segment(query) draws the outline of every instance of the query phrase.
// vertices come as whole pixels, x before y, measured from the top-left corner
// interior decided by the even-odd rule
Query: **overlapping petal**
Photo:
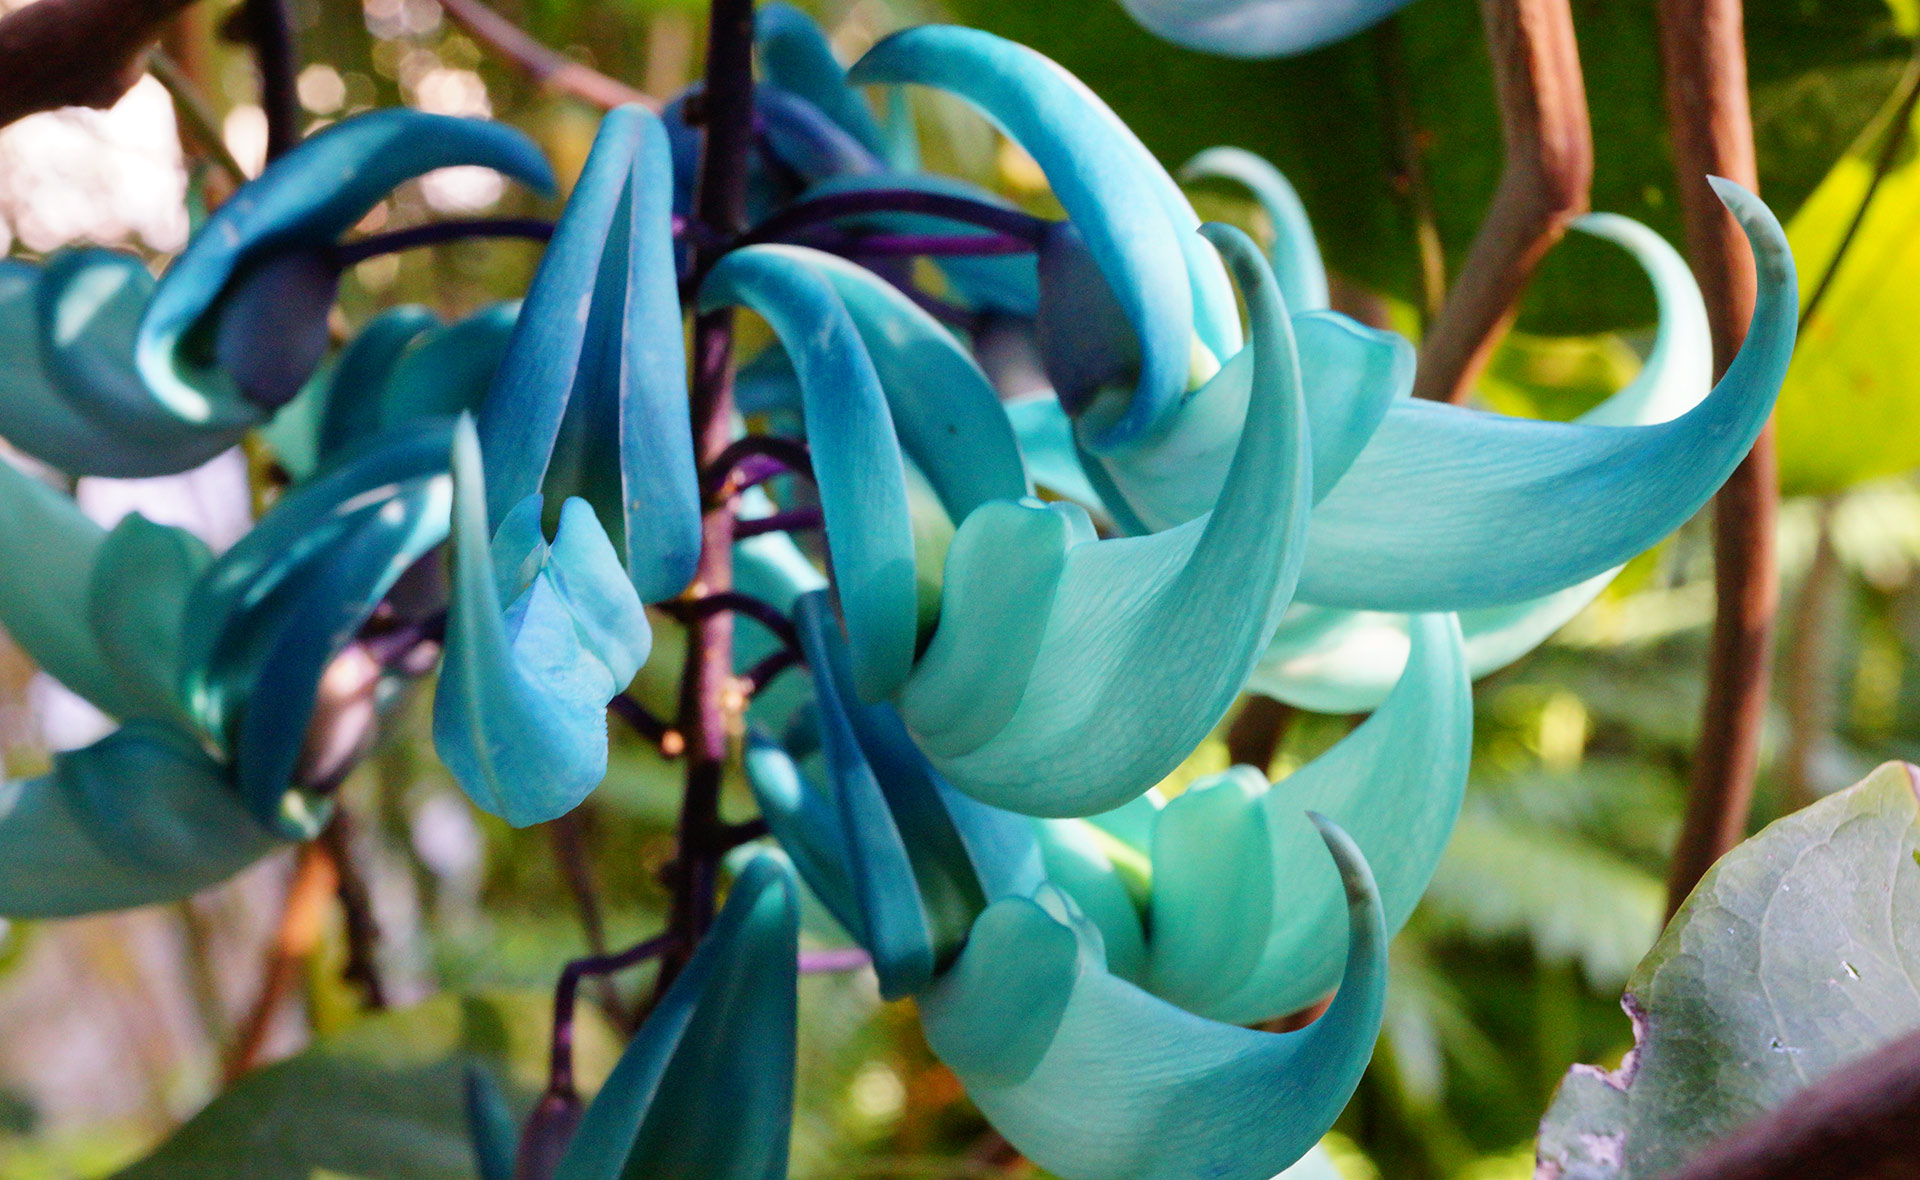
[[[1152,995],[1110,973],[1098,931],[1059,890],[1047,885],[1035,897],[998,900],[980,916],[957,962],[918,1003],[929,1044],[963,1081],[972,1100],[1024,1155],[1068,1180],[1175,1180],[1200,1175],[1230,1180],[1266,1180],[1311,1150],[1351,1095],[1370,1058],[1384,1008],[1387,936],[1373,877],[1359,848],[1328,819],[1314,818],[1342,879],[1348,930],[1344,971],[1331,1007],[1311,1026],[1277,1035],[1207,1020]]]
[[[1291,596],[1312,492],[1308,434],[1293,336],[1269,270],[1252,243],[1236,230],[1210,226],[1207,232],[1231,262],[1247,299],[1253,330],[1249,419],[1217,504],[1207,516],[1146,537],[1096,541],[1085,512],[1069,504],[998,501],[975,511],[961,526],[949,552],[939,629],[897,699],[902,715],[936,766],[957,788],[983,801],[1027,814],[1074,815],[1108,810],[1140,794],[1175,767],[1229,707]]]
[[[1406,619],[1395,613],[1338,610],[1299,602],[1288,611],[1248,688],[1304,708],[1328,712],[1348,712],[1374,708],[1396,681],[1407,656]],[[1624,427],[1668,422],[1693,409],[1712,388],[1711,345],[1704,305],[1685,262],[1666,241],[1640,224],[1611,214],[1583,217],[1575,227],[1622,246],[1635,256],[1652,282],[1660,317],[1656,338],[1641,371],[1630,384],[1576,421],[1589,425]],[[1511,605],[1464,611],[1460,616],[1471,675],[1477,678],[1508,664],[1534,648],[1589,604],[1619,572],[1617,567],[1563,589]]]
[[[1419,401],[1396,401],[1367,447],[1315,513],[1299,592],[1301,600],[1328,606],[1397,611],[1463,610],[1517,603],[1594,578],[1660,540],[1704,504],[1745,456],[1769,414],[1794,343],[1798,305],[1793,262],[1779,224],[1761,200],[1729,181],[1715,180],[1714,187],[1739,222],[1754,250],[1760,293],[1743,347],[1712,392],[1692,410],[1668,422],[1642,426],[1538,422]]]
[[[527,494],[492,534],[487,527],[487,491],[477,435],[470,418],[459,419],[452,447],[451,589],[446,646],[434,707],[436,749],[470,797],[480,806],[518,826],[543,822],[572,810],[606,775],[606,704],[624,689],[647,659],[652,637],[643,606],[592,508],[583,499],[566,500],[553,542],[542,536],[540,493]]]
[[[634,1175],[669,1180],[782,1180],[786,1174],[794,1086],[799,903],[792,872],[776,854],[752,860],[730,888],[726,904],[697,951],[643,1025],[584,1114],[554,1180],[616,1180]]]
[[[1465,653],[1452,616],[1416,616],[1413,654],[1397,684],[1373,716],[1326,753],[1274,785],[1252,767],[1240,767],[1194,784],[1162,807],[1151,794],[1116,817],[1045,822],[1048,873],[1100,928],[1113,972],[1193,1012],[1231,1023],[1252,1023],[1296,1012],[1330,992],[1339,981],[1345,910],[1337,883],[1320,858],[1302,811],[1321,813],[1341,826],[1378,870],[1378,888],[1389,935],[1406,922],[1438,862],[1460,806],[1471,751],[1472,715]]]
[[[931,24],[899,32],[877,44],[848,74],[856,82],[918,83],[949,90],[978,106],[1036,159],[1070,217],[1074,235],[1056,240],[1061,265],[1050,270],[1044,250],[1041,273],[1043,334],[1050,300],[1060,304],[1052,330],[1060,349],[1089,327],[1079,314],[1087,304],[1112,303],[1132,328],[1132,339],[1101,344],[1113,354],[1084,377],[1116,382],[1132,366],[1132,390],[1120,406],[1101,405],[1092,441],[1097,446],[1119,445],[1153,428],[1190,387],[1197,342],[1214,357],[1230,355],[1241,345],[1232,296],[1218,256],[1192,232],[1199,222],[1172,180],[1117,117],[1075,78],[1032,50],[977,30]],[[1103,390],[1061,387],[1060,393],[1079,408]],[[1071,262],[1083,250],[1097,274]]]
[[[1154,34],[1185,47],[1230,57],[1269,58],[1303,53],[1349,37],[1381,21],[1406,5],[1411,0],[1120,0],[1137,21]]]

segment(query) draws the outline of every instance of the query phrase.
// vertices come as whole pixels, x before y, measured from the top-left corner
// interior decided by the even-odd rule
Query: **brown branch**
[[[1777,484],[1771,424],[1714,500],[1716,615],[1709,654],[1707,695],[1684,827],[1670,866],[1668,907],[1670,916],[1712,863],[1744,837],[1749,812],[1767,694],[1772,630],[1778,590],[1773,551]],[[1724,371],[1742,343],[1755,301],[1756,279],[1750,248],[1735,221],[1711,190],[1707,175],[1726,177],[1754,190],[1758,185],[1747,91],[1741,0],[1660,0],[1658,11],[1666,99],[1690,263],[1705,300],[1713,336],[1716,373]]]
[[[1512,320],[1516,300],[1545,253],[1558,241],[1571,221],[1587,210],[1593,165],[1592,138],[1569,0],[1480,0],[1506,143],[1504,166],[1492,204],[1442,311],[1423,341],[1414,395],[1458,403],[1464,400],[1498,340]]]
[[[342,977],[360,990],[366,1009],[383,1010],[388,1007],[388,998],[377,956],[379,930],[373,911],[369,887],[352,853],[350,823],[345,810],[336,806],[335,815],[318,836],[333,863],[336,877],[336,896],[341,906],[347,953]]]
[[[335,861],[324,844],[314,840],[301,846],[287,890],[281,917],[266,955],[261,987],[226,1061],[224,1076],[229,1085],[257,1065],[274,1018],[296,978],[299,965],[316,949],[323,929],[327,900],[339,886]]]
[[[1912,1180],[1920,1175],[1920,1157],[1914,1153],[1914,1127],[1920,1124],[1920,1035],[1918,1031],[1844,1064],[1783,1102],[1778,1108],[1716,1142],[1670,1176],[1668,1180]]]
[[[478,0],[440,0],[441,6],[454,22],[484,45],[519,68],[541,86],[605,109],[635,102],[657,112],[662,107],[658,99],[576,61],[544,45]]]
[[[165,23],[192,0],[40,0],[0,19],[0,127],[33,113],[69,106],[111,107],[142,75],[144,50],[161,36]]]
[[[1225,743],[1232,763],[1253,766],[1267,775],[1280,745],[1297,712],[1293,707],[1269,697],[1255,694],[1249,695],[1228,730]]]
[[[1405,61],[1401,18],[1396,15],[1381,23],[1372,33],[1375,74],[1387,112],[1391,152],[1391,185],[1405,203],[1413,221],[1419,264],[1420,295],[1419,310],[1423,331],[1439,316],[1446,292],[1445,259],[1424,160],[1424,136],[1416,122]]]

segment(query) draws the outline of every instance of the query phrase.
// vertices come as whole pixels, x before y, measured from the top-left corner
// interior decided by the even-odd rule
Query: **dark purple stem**
[[[555,996],[548,1093],[569,1094],[574,1092],[573,1065],[573,1036],[576,999],[581,980],[586,977],[606,975],[623,970],[664,954],[678,942],[677,936],[669,933],[645,941],[625,950],[608,955],[592,956],[571,961],[563,969],[556,988]]]
[[[875,189],[832,194],[796,203],[760,223],[735,242],[736,247],[768,242],[789,241],[810,227],[841,219],[885,213],[902,213],[928,216],[981,228],[1026,242],[1030,248],[1039,246],[1054,223],[1044,218],[989,202],[959,196],[908,189]]]
[[[656,716],[640,702],[622,692],[609,702],[609,710],[634,730],[649,740],[664,747],[669,743],[669,736],[673,732],[666,722]]]
[[[889,258],[927,256],[1000,256],[1033,253],[1035,245],[1026,239],[999,233],[969,235],[809,233],[800,240],[801,244],[852,257]]]
[[[724,855],[725,824],[719,817],[720,788],[730,749],[731,720],[727,704],[733,673],[732,615],[722,612],[690,622],[676,729],[686,737],[686,769],[674,860],[666,877],[672,894],[667,928],[677,941],[662,958],[655,996],[663,995],[713,921],[719,858]],[[704,93],[699,112],[704,129],[694,211],[697,221],[716,240],[696,244],[695,269],[703,274],[722,254],[727,243],[746,230],[749,158],[753,140],[753,0],[713,0],[710,8]],[[721,309],[695,316],[692,345],[691,421],[698,458],[709,469],[732,442],[733,310]],[[702,551],[695,575],[696,594],[730,591],[732,581],[733,512],[730,501],[709,499],[702,525]]]
[[[260,77],[260,99],[267,123],[267,160],[275,160],[300,142],[300,109],[297,93],[298,54],[295,45],[289,0],[247,0],[240,16],[248,41],[251,45]]]
[[[735,538],[744,538],[774,532],[793,532],[822,528],[824,521],[823,514],[818,507],[808,506],[775,513],[762,517],[741,520],[736,523]]]
[[[717,498],[725,490],[731,495],[776,475],[790,473],[812,478],[811,454],[804,442],[773,435],[746,435],[727,444],[708,466],[702,480],[703,495]],[[779,467],[768,471],[762,463],[751,471],[753,478],[730,480],[738,471],[745,475],[747,466],[751,460],[770,460]]]
[[[799,638],[793,622],[781,611],[769,603],[742,592],[727,590],[692,600],[681,600],[661,605],[661,609],[674,616],[688,622],[704,621],[724,612],[745,616],[758,622],[788,646],[798,648]]]
[[[513,218],[449,219],[448,220],[371,235],[335,246],[332,253],[336,265],[344,269],[370,258],[453,241],[477,238],[520,238],[545,242],[551,238],[555,224],[541,219]]]
[[[756,696],[778,674],[801,663],[804,658],[797,648],[781,647],[758,662],[744,675],[748,685],[748,697]]]

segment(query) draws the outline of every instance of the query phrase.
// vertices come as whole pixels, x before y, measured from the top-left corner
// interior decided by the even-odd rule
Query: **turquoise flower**
[[[543,192],[552,189],[552,173],[529,138],[504,125],[396,109],[358,116],[316,135],[274,163],[211,216],[156,285],[137,257],[98,248],[58,252],[43,266],[0,260],[0,432],[11,444],[69,474],[138,477],[185,471],[233,445],[298,395],[322,361],[328,346],[327,316],[343,264],[335,241],[399,183],[445,165],[479,165],[496,169]]]
[[[396,611],[396,593],[444,538],[452,488],[443,466],[447,435],[443,428],[378,439],[283,499],[240,542],[216,560],[193,535],[131,515],[108,532],[83,516],[69,498],[0,463],[0,548],[41,555],[31,574],[0,579],[0,624],[48,672],[122,723],[113,733],[82,749],[56,754],[50,774],[0,786],[0,916],[62,916],[177,899],[214,884],[284,843],[313,835],[330,813],[332,790],[372,739],[375,724],[416,669],[386,663],[387,645],[362,632],[384,602],[383,631],[404,637],[418,621]],[[331,744],[307,740],[315,717],[326,717]]]
[[[1406,6],[1411,0],[1120,0],[1128,12],[1145,28],[1166,40],[1192,49],[1238,58],[1271,58],[1303,53],[1338,41],[1371,27]]]

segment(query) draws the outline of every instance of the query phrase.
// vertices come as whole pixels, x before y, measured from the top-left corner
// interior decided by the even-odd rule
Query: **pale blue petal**
[[[1098,937],[1064,897],[1048,888],[1034,901],[1005,899],[984,912],[957,964],[919,1004],[929,1044],[958,1075],[983,1113],[1025,1156],[1067,1180],[1188,1180],[1195,1175],[1224,1180],[1267,1180],[1310,1150],[1346,1104],[1368,1062],[1383,1014],[1386,973],[1386,935],[1371,875],[1359,849],[1329,821],[1319,821],[1345,886],[1349,934],[1345,976],[1328,1013],[1303,1030],[1273,1035],[1194,1016],[1110,974],[1104,966]]]
[[[755,13],[755,45],[759,61],[767,81],[811,103],[876,156],[885,156],[890,145],[861,94],[847,84],[846,71],[835,57],[829,40],[814,19],[789,4],[775,0],[760,6]]]
[[[777,856],[761,856],[752,861],[731,887],[724,907],[696,953],[648,1017],[584,1115],[554,1180],[615,1180],[643,1176],[651,1180],[785,1180],[794,1087],[799,905],[795,881]]]
[[[913,659],[918,627],[913,539],[900,446],[880,381],[853,320],[831,283],[789,248],[755,246],[728,254],[711,272],[700,291],[703,311],[738,302],[764,317],[792,360],[802,388],[807,436],[827,529],[834,580],[849,631],[855,681],[863,700],[885,699],[905,679]]]
[[[108,533],[98,551],[87,589],[87,616],[100,651],[129,702],[132,714],[188,724],[188,716],[179,698],[181,627],[195,584],[214,561],[205,543],[183,529],[154,524],[136,512],[125,517]]]
[[[487,533],[484,477],[472,420],[462,418],[454,431],[451,590],[445,654],[434,705],[435,746],[465,791],[480,806],[520,827],[554,818],[574,808],[604,778],[607,763],[605,706],[634,676],[652,644],[645,613],[592,510],[579,500],[566,503],[554,545],[531,554],[543,568],[517,570],[510,580],[531,576],[518,598],[503,608],[493,547]],[[527,521],[525,512],[508,520]]]
[[[1174,768],[1230,707],[1290,598],[1311,496],[1308,437],[1292,334],[1265,262],[1245,235],[1224,226],[1207,229],[1234,266],[1250,307],[1255,355],[1249,418],[1218,504],[1208,516],[1152,536],[1096,541],[1084,512],[1068,505],[997,502],[979,509],[962,525],[949,551],[940,626],[899,699],[902,716],[949,783],[988,804],[1029,814],[1076,815],[1108,810],[1140,794]]]
[[[1035,484],[1058,496],[1073,500],[1089,508],[1101,508],[1102,499],[1089,482],[1075,443],[1072,421],[1051,391],[1007,400],[1003,407],[1014,429],[1027,472]]]
[[[348,119],[304,141],[240,190],[216,211],[162,277],[138,329],[136,365],[156,398],[185,422],[221,428],[257,422],[263,412],[243,397],[231,376],[205,364],[182,344],[209,314],[219,314],[230,286],[260,273],[262,264],[333,242],[399,183],[444,166],[475,165],[494,168],[541,191],[552,190],[552,173],[531,138],[507,125],[391,108]]]
[[[1098,432],[1102,445],[1137,437],[1158,423],[1187,389],[1195,324],[1194,297],[1189,278],[1185,228],[1171,221],[1151,168],[1142,167],[1137,144],[1098,99],[1051,61],[1028,49],[978,30],[930,24],[898,33],[878,43],[849,73],[856,82],[920,83],[951,91],[975,103],[1036,159],[1088,247],[1137,337],[1140,359],[1138,381],[1124,412]]]
[[[1346,38],[1368,28],[1404,7],[1411,0],[1120,0],[1134,18],[1154,34],[1187,48],[1237,58],[1273,58],[1303,53]]]
[[[423,419],[456,417],[462,413],[477,413],[504,354],[520,308],[517,300],[492,304],[453,324],[434,328],[414,338],[396,358],[377,399],[380,429],[390,429]]]
[[[1767,419],[1791,355],[1798,304],[1794,267],[1783,232],[1763,203],[1736,185],[1716,179],[1716,190],[1738,218],[1755,252],[1760,293],[1744,345],[1712,393],[1693,410],[1666,424],[1632,427],[1528,421],[1419,401],[1398,401],[1347,475],[1315,512],[1299,597],[1323,605],[1382,610],[1460,610],[1516,603],[1590,579],[1656,543],[1703,506],[1742,460]]]
[[[1327,275],[1305,208],[1290,182],[1266,160],[1242,149],[1220,146],[1199,153],[1180,170],[1180,179],[1189,182],[1208,179],[1222,179],[1236,182],[1251,191],[1270,223],[1275,237],[1267,253],[1288,308],[1295,314],[1330,309]]]
[[[320,420],[316,433],[316,451],[323,464],[378,433],[381,425],[382,395],[393,370],[411,343],[442,324],[438,316],[424,306],[408,304],[389,308],[371,319],[345,347],[325,373]]]
[[[1286,615],[1247,688],[1303,708],[1323,712],[1356,712],[1374,708],[1401,676],[1408,648],[1405,617],[1391,613],[1334,610],[1298,602]],[[1618,243],[1635,256],[1650,278],[1661,316],[1656,337],[1642,370],[1630,384],[1577,420],[1589,425],[1638,426],[1669,421],[1693,409],[1711,390],[1711,342],[1704,304],[1685,261],[1663,238],[1637,223],[1611,214],[1594,214],[1576,221],[1576,228]],[[1476,679],[1525,655],[1587,606],[1619,572],[1617,567],[1562,590],[1512,605],[1461,612],[1470,675]]]
[[[245,810],[223,773],[190,736],[168,726],[136,720],[86,748],[57,755],[51,775],[0,785],[0,915],[10,918],[64,917],[181,899],[221,881],[282,845]]]

